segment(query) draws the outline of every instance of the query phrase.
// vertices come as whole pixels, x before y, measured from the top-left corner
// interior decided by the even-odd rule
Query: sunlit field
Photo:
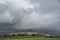
[[[52,38],[40,37],[9,37],[7,38],[1,38],[0,40],[60,40],[60,38]]]

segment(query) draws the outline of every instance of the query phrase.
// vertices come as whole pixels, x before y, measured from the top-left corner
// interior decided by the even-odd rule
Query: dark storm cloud
[[[6,30],[11,29],[18,29],[16,30],[21,29],[26,29],[30,28],[34,29],[38,28],[36,29],[41,28],[52,28],[56,29],[56,30],[60,28],[60,4],[59,0],[1,0],[3,1],[0,0],[0,26],[1,30],[8,29]],[[4,26],[5,24],[5,28]]]
[[[0,32],[9,32],[9,31],[11,32],[15,29],[12,27],[16,24],[4,23],[0,23]]]

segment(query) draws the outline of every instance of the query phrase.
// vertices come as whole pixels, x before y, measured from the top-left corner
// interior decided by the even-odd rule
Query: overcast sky
[[[47,28],[52,28],[58,30],[60,30],[60,0],[0,0],[0,31],[14,30],[15,28],[16,30],[23,29],[27,29],[31,28],[34,29]]]

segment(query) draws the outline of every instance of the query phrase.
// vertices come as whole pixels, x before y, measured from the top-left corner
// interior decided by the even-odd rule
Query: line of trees
[[[5,34],[2,36],[0,36],[1,37],[12,37],[23,36],[36,36],[43,37],[54,38],[60,38],[60,36],[51,36],[53,35],[48,36],[44,34],[31,34],[31,35],[24,33],[25,34],[15,33],[17,34],[13,33],[11,34]]]

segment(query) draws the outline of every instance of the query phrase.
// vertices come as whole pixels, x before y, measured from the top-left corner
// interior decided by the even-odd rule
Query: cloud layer
[[[0,28],[1,31],[5,31],[7,28],[7,30],[10,29],[8,30],[14,29],[18,29],[16,30],[23,29],[29,29],[30,28],[34,29],[38,28],[36,29],[41,28],[55,28],[53,29],[59,30],[60,28],[60,4],[59,0],[0,0],[0,26],[1,30]],[[5,26],[4,27],[4,25],[5,25]]]

